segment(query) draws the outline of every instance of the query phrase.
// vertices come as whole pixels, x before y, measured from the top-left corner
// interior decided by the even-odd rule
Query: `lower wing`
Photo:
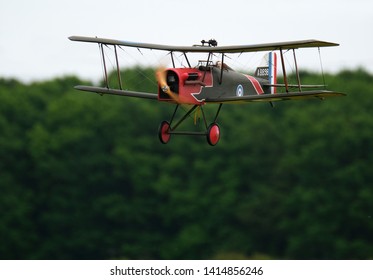
[[[323,99],[328,97],[343,96],[346,94],[338,92],[323,90],[314,90],[316,91],[294,92],[287,93],[267,94],[256,95],[238,96],[221,97],[211,98],[206,98],[204,101],[207,103],[233,103],[238,102],[236,103],[249,102],[261,102],[259,101],[269,102],[286,100],[303,99],[309,99],[314,98]]]
[[[150,99],[158,99],[158,94],[149,93],[132,91],[114,89],[104,88],[103,87],[85,86],[80,85],[78,86],[73,87],[78,90],[96,93],[103,95],[106,94],[123,96]]]

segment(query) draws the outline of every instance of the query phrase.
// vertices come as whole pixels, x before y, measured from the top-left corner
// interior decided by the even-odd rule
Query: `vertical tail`
[[[256,77],[267,80],[270,85],[273,85],[277,83],[277,56],[275,52],[268,52],[264,57],[260,66],[256,68],[255,75]],[[273,94],[276,93],[276,87],[274,86],[270,86],[265,89],[264,88],[265,93],[269,93]]]

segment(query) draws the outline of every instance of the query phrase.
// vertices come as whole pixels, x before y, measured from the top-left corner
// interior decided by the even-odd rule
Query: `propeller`
[[[192,105],[189,105],[183,102],[181,102],[179,94],[176,93],[172,91],[170,87],[167,83],[167,74],[168,70],[164,67],[160,67],[156,70],[155,75],[156,73],[156,79],[162,91],[168,95],[175,103],[181,106],[185,111],[186,112],[190,111],[191,107],[190,106]],[[200,113],[201,111],[199,106],[195,112],[194,119],[194,124],[196,125],[198,120],[200,119]]]
[[[180,100],[178,95],[171,90],[167,83],[167,70],[164,68],[166,67],[161,67],[157,69],[156,74],[156,78],[159,85],[162,91],[168,95],[173,100],[178,104],[180,104]]]

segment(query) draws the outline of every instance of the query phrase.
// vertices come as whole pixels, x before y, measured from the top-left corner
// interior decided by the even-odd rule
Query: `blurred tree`
[[[0,217],[0,238],[5,241],[0,249],[0,257],[4,259],[197,259],[215,258],[346,259],[372,259],[373,207],[372,175],[370,168],[373,164],[373,120],[370,113],[373,103],[373,76],[361,68],[324,76],[330,88],[348,93],[348,97],[335,99],[277,103],[273,109],[267,104],[231,106],[225,105],[219,119],[222,131],[222,140],[217,147],[207,146],[205,138],[185,137],[174,137],[168,145],[160,145],[157,139],[157,129],[159,122],[169,117],[173,110],[169,105],[128,98],[108,97],[76,92],[73,86],[84,82],[70,76],[26,85],[14,80],[0,79],[0,206],[3,213]],[[136,67],[122,72],[125,88],[156,92],[156,84],[152,69]],[[319,83],[320,79],[316,74],[305,72],[302,76],[302,83]]]

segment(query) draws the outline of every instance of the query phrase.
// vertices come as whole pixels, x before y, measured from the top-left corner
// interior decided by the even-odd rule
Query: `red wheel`
[[[220,138],[220,129],[217,123],[212,123],[209,127],[207,131],[207,139],[208,143],[212,146],[215,146],[218,142]]]
[[[171,137],[171,134],[169,133],[170,129],[170,125],[169,122],[165,121],[164,121],[160,124],[158,132],[159,138],[161,142],[161,143],[166,144],[168,143]]]

